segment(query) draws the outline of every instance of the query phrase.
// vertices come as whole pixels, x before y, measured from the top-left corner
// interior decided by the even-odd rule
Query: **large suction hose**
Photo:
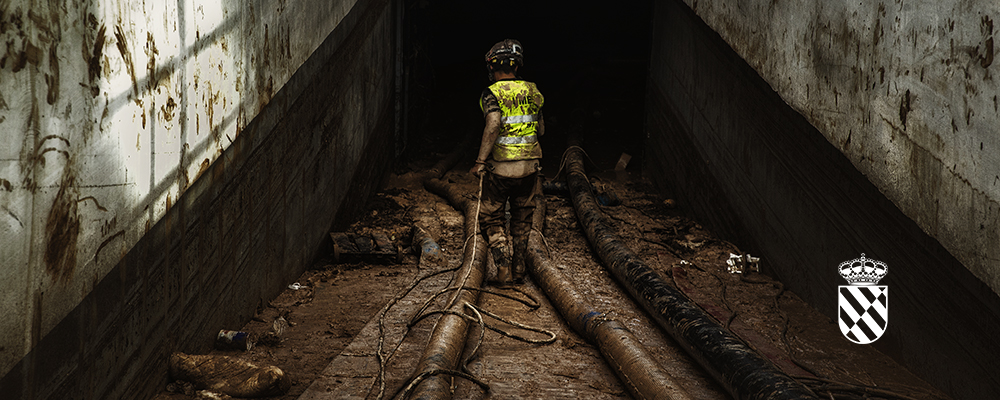
[[[592,246],[608,269],[638,303],[650,313],[661,327],[675,339],[696,360],[737,399],[817,399],[816,395],[805,386],[778,369],[770,362],[759,355],[745,343],[727,330],[679,291],[666,283],[620,240],[595,199],[585,172],[581,147],[571,145],[566,154],[567,179],[577,215]]]
[[[597,346],[602,354],[623,383],[637,399],[657,399],[686,400],[691,398],[651,356],[629,330],[613,319],[608,319],[604,313],[596,310],[589,300],[575,289],[573,284],[556,268],[551,266],[541,232],[545,221],[546,205],[545,199],[538,199],[529,238],[529,249],[527,260],[534,280],[542,288],[553,304],[576,332]]]

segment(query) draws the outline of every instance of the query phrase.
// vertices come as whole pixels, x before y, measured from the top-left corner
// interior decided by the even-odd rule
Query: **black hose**
[[[544,224],[546,205],[544,198],[537,198],[535,213],[529,238],[529,250],[527,261],[534,279],[574,330],[597,347],[625,386],[637,399],[655,399],[686,400],[691,399],[690,395],[657,363],[630,331],[616,320],[607,318],[605,313],[598,311],[584,295],[576,290],[571,282],[555,267],[550,264],[541,232]]]
[[[620,239],[595,199],[584,169],[582,150],[577,146],[570,146],[565,157],[568,170],[567,180],[578,217],[591,244],[612,274],[653,317],[661,327],[675,339],[696,360],[737,399],[819,399],[812,391],[780,370],[723,327],[678,290],[664,282],[657,273],[644,264]]]

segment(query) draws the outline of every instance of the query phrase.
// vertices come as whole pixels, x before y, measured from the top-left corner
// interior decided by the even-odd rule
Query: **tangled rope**
[[[424,280],[437,275],[458,270],[458,267],[441,270],[429,273],[417,279],[405,290],[400,294],[395,297],[380,310],[378,319],[379,335],[376,349],[376,353],[379,363],[379,373],[377,381],[379,388],[377,399],[381,400],[384,396],[385,384],[385,368],[386,364],[399,348],[403,340],[400,341],[387,357],[383,355],[383,348],[385,337],[385,316],[391,308],[420,284]],[[404,339],[408,332],[404,333]]]
[[[492,289],[468,287],[467,283],[471,274],[471,267],[461,276],[457,285],[453,285],[457,277],[453,277],[445,288],[426,299],[419,309],[408,322],[403,337],[393,350],[386,355],[383,354],[385,335],[384,320],[390,308],[406,296],[424,280],[439,274],[460,270],[461,266],[430,273],[415,280],[405,291],[398,295],[380,311],[379,324],[379,339],[376,352],[379,360],[378,389],[377,399],[382,400],[385,394],[385,375],[386,365],[400,347],[415,325],[430,315],[450,314],[476,323],[479,327],[479,334],[474,346],[465,359],[459,362],[461,371],[444,369],[434,369],[422,372],[411,379],[392,396],[406,398],[426,379],[439,375],[447,375],[468,380],[488,392],[489,384],[475,377],[467,366],[477,355],[485,337],[485,331],[488,329],[516,340],[534,344],[546,344],[555,342],[556,334],[547,330],[526,325],[500,316],[476,306],[467,301],[462,303],[462,308],[470,311],[466,313],[452,310],[459,298],[463,290],[475,291],[509,299],[521,303],[533,311],[540,307],[540,302],[526,292],[516,288],[507,288],[521,294],[522,298]],[[473,226],[473,233],[463,240],[462,254],[464,254],[471,241],[472,247],[471,258],[475,260],[479,235],[479,222],[478,217],[481,207],[481,199],[483,188],[483,175],[480,175],[476,203]],[[484,316],[516,328],[545,335],[541,340],[520,335],[486,322]],[[453,291],[454,295],[450,296],[443,309],[432,311],[426,311],[439,297]]]

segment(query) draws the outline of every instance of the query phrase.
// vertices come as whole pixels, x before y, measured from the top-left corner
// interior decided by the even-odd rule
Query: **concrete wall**
[[[0,390],[6,398],[146,398],[166,381],[165,357],[172,351],[204,352],[218,329],[239,326],[305,268],[336,217],[354,210],[385,174],[392,158],[393,142],[394,39],[392,10],[387,0],[291,1],[282,0],[141,2],[106,0],[46,2],[16,0],[0,4],[0,144],[0,361]]]
[[[687,4],[763,77],[782,98],[813,125],[904,212],[996,292],[1000,292],[1000,199],[1000,137],[995,132],[1000,120],[997,95],[1000,91],[1000,81],[994,80],[994,21],[1000,14],[1000,3],[985,1],[931,0],[895,1],[708,1],[686,0]]]
[[[889,329],[874,345],[955,398],[987,398],[1000,391],[1000,379],[993,373],[1000,346],[993,338],[1000,327],[1000,299],[997,295],[997,233],[995,176],[1000,174],[994,130],[998,120],[994,100],[998,85],[992,78],[992,11],[990,3],[907,2],[663,1],[656,3],[647,98],[647,153],[645,171],[718,232],[740,243],[743,250],[762,255],[767,272],[779,276],[790,288],[833,319],[837,317],[837,286],[846,284],[835,270],[840,262],[866,255],[889,263],[889,275],[881,282],[890,286]]]

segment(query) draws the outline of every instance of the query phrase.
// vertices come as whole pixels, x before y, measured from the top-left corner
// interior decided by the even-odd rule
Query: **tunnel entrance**
[[[570,3],[515,1],[502,4],[453,0],[429,1],[406,1],[401,34],[406,68],[404,82],[408,150],[406,159],[429,152],[446,152],[465,135],[481,135],[484,121],[478,103],[479,94],[489,85],[483,56],[494,43],[507,38],[520,40],[525,49],[525,66],[518,71],[524,79],[535,82],[545,97],[544,114],[547,130],[543,143],[545,174],[555,175],[568,135],[576,134],[593,149],[589,154],[596,164],[608,169],[613,167],[622,153],[630,154],[635,172],[641,164],[646,71],[648,67],[652,2],[648,1],[631,2],[628,7],[599,6],[595,3]]]

